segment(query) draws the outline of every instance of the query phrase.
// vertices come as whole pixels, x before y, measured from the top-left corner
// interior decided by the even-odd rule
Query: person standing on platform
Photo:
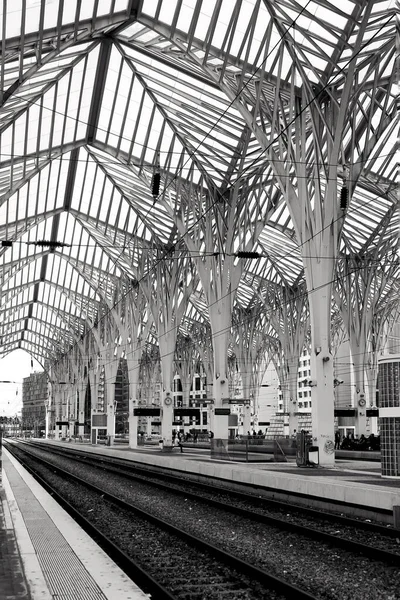
[[[339,430],[338,429],[335,433],[335,449],[340,449],[341,438]]]
[[[181,453],[183,453],[183,434],[180,432],[178,432],[177,444],[180,448]]]

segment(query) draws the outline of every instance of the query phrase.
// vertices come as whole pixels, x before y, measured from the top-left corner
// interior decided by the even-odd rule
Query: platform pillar
[[[116,411],[115,396],[115,387],[114,372],[111,372],[111,368],[108,369],[110,370],[106,370],[106,374],[110,373],[110,377],[113,377],[106,385],[107,416],[107,445],[113,445],[115,437],[115,415]]]
[[[173,406],[172,393],[168,391],[163,398],[163,402],[161,420],[161,428],[162,432],[163,448],[166,449],[172,448],[172,433],[173,411]]]
[[[46,407],[45,422],[45,439],[48,439],[49,437],[50,428],[51,414],[51,409],[50,411],[48,407]]]
[[[213,439],[217,439],[228,440],[228,430],[230,409],[220,408],[212,406],[210,408],[210,430],[213,434]]]
[[[78,391],[78,405],[77,409],[78,425],[78,435],[83,437],[84,433],[84,423],[85,419],[84,412],[85,403],[86,389],[86,379],[83,379],[80,383]]]
[[[80,410],[78,416],[79,421],[78,430],[78,434],[79,436],[83,436],[84,434],[84,411],[82,410]]]
[[[129,448],[137,448],[138,444],[138,417],[134,415],[134,410],[137,404],[138,403],[131,398],[129,398],[128,420],[129,430]]]
[[[251,407],[250,403],[245,403],[243,407],[243,435],[247,435],[249,431],[251,433],[250,428],[251,430]]]

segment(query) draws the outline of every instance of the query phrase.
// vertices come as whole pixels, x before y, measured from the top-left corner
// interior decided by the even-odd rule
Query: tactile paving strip
[[[26,526],[50,592],[58,600],[108,600],[48,515],[10,461],[4,456],[4,461],[9,481]]]
[[[3,511],[4,501],[4,490],[0,489],[0,598],[6,600],[30,600],[30,596],[25,579],[21,560],[16,542],[14,529],[11,527],[7,528],[7,526]]]

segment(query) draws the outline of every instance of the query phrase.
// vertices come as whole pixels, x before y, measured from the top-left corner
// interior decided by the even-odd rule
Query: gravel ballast
[[[201,502],[178,497],[174,492],[160,492],[148,484],[130,482],[122,476],[102,472],[61,457],[49,457],[49,453],[35,448],[30,451],[84,479],[170,522],[188,532],[202,538],[247,561],[276,575],[289,580],[295,585],[307,589],[321,599],[334,600],[400,600],[400,570],[396,567],[342,550],[337,549],[320,542],[266,525],[261,525],[219,509],[211,508]],[[73,497],[72,486],[65,482],[63,493],[66,497]],[[398,541],[394,538],[386,540],[397,549]],[[107,521],[107,515],[102,515],[103,520]],[[358,535],[366,535],[361,530]],[[327,527],[333,528],[330,522]]]

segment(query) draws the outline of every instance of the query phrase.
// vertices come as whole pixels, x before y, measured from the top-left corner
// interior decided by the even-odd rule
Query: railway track
[[[246,600],[262,599],[281,600],[288,598],[303,600],[317,600],[311,593],[265,571],[212,544],[187,533],[180,528],[143,510],[99,487],[34,454],[29,449],[11,444],[5,444],[8,450],[74,517],[92,535],[135,582],[157,599],[186,600],[218,599],[223,598]]]
[[[129,481],[144,482],[166,493],[173,492],[185,498],[204,502],[218,509],[228,510],[242,517],[253,520],[262,524],[275,526],[292,533],[302,535],[318,541],[323,541],[337,547],[392,564],[400,566],[400,546],[398,542],[400,531],[392,528],[335,514],[322,513],[313,509],[300,508],[275,501],[236,491],[228,490],[203,483],[189,481],[169,475],[150,474],[143,469],[139,469],[127,461],[98,457],[88,453],[83,456],[81,452],[56,448],[52,447],[45,447],[45,451],[56,454],[64,459],[66,455],[79,463],[125,477]],[[371,539],[373,544],[353,539],[355,535]],[[44,445],[34,445],[42,451]],[[159,481],[161,477],[169,483]],[[389,544],[393,551],[386,549]],[[302,524],[297,523],[300,517]]]

